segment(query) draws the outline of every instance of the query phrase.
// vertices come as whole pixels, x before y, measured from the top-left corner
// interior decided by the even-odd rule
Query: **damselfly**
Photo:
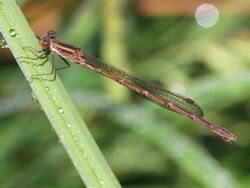
[[[81,49],[57,40],[56,35],[54,31],[49,31],[46,36],[42,37],[36,37],[38,38],[43,49],[41,55],[36,55],[37,57],[32,59],[42,58],[53,52],[59,55],[67,65],[69,68],[69,63],[65,60],[67,59],[90,69],[105,76],[130,89],[136,92],[155,103],[183,115],[200,124],[208,128],[223,139],[224,141],[229,142],[236,141],[237,137],[227,129],[218,126],[214,124],[209,122],[202,118],[203,112],[199,105],[192,100],[181,95],[167,90],[156,84],[150,83],[137,78],[111,65],[104,63],[100,60],[94,57],[88,55],[84,53]],[[53,59],[52,64],[52,70],[50,74],[54,73],[55,69],[55,63]],[[41,75],[46,75],[44,74],[38,74]]]

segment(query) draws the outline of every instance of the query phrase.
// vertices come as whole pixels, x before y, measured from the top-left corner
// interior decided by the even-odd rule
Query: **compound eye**
[[[44,42],[43,40],[41,44],[43,48],[48,48],[50,44],[48,41],[44,40]]]

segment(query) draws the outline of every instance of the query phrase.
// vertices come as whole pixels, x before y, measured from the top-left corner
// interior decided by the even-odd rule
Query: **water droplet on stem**
[[[63,114],[64,110],[60,107],[59,106],[58,110],[60,114]]]
[[[13,29],[12,29],[9,31],[11,36],[14,37],[17,35],[15,30]]]

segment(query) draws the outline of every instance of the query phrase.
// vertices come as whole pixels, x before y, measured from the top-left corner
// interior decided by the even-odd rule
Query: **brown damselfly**
[[[31,58],[34,59],[43,58],[51,52],[53,52],[59,55],[67,65],[69,68],[69,64],[66,59],[81,65],[90,69],[105,76],[130,89],[136,92],[155,103],[187,117],[201,125],[202,125],[208,128],[223,139],[224,141],[229,142],[236,141],[237,137],[227,129],[218,126],[209,122],[202,118],[203,112],[199,105],[192,100],[183,96],[167,90],[156,84],[150,83],[137,78],[111,65],[104,63],[100,60],[94,57],[88,55],[84,53],[81,49],[57,40],[54,35],[56,35],[54,31],[49,31],[46,36],[41,38],[37,36],[43,49],[39,55],[36,54],[34,49],[30,48],[31,52],[32,50],[36,56],[36,58]],[[49,74],[53,74],[55,70],[55,63],[53,59],[52,64],[52,69],[51,73],[41,74],[31,76],[39,76]]]

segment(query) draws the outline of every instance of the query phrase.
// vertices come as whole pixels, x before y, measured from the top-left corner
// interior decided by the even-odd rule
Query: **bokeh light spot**
[[[197,23],[201,26],[205,28],[211,27],[215,25],[217,22],[219,18],[219,12],[217,8],[214,5],[210,4],[202,4],[196,9],[195,16]]]

